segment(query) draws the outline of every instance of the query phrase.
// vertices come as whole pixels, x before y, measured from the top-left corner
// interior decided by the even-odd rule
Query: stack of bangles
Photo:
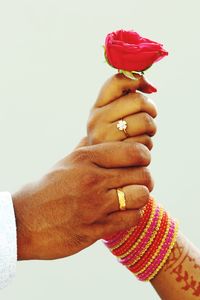
[[[131,272],[135,274],[138,279],[142,281],[148,281],[152,280],[164,265],[166,262],[176,241],[178,232],[178,222],[172,219],[169,215],[163,208],[158,205],[152,197],[150,199],[142,211],[142,215],[137,226],[133,227],[129,230],[116,234],[108,239],[104,240],[105,244],[110,250],[119,260],[122,264],[128,268]]]

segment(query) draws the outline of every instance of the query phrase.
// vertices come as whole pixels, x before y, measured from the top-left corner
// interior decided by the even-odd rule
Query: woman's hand
[[[154,103],[146,96],[140,92],[136,92],[136,89],[147,93],[151,90],[151,86],[143,77],[139,76],[137,80],[134,81],[125,77],[123,74],[116,74],[106,81],[99,93],[97,100],[93,108],[92,108],[88,123],[88,140],[89,144],[97,144],[102,142],[115,141],[121,141],[123,140],[136,142],[144,144],[150,149],[151,149],[153,145],[151,137],[156,133],[156,125],[154,119],[157,115],[157,111]],[[124,119],[127,123],[127,136],[124,131],[120,131],[117,127],[118,121]]]

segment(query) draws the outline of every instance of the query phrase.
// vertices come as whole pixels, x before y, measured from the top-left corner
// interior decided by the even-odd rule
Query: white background
[[[0,0],[0,190],[16,191],[23,183],[36,179],[60,158],[69,153],[85,133],[85,126],[89,111],[103,82],[115,71],[104,63],[102,44],[107,33],[119,29],[134,29],[145,36],[164,43],[170,55],[151,69],[147,77],[158,87],[158,94],[151,97],[156,101],[159,111],[157,122],[159,128],[154,147],[152,169],[156,184],[154,194],[174,216],[180,220],[182,231],[200,248],[199,233],[197,229],[199,225],[200,194],[199,187],[200,145],[199,128],[200,124],[199,115],[200,104],[199,93],[200,44],[199,27],[199,16],[200,4],[199,0],[184,1],[176,0],[111,1],[26,0]],[[159,299],[149,284],[139,283],[127,270],[120,266],[99,241],[97,244],[75,256],[61,260],[46,262],[34,261],[18,263],[17,276],[13,283],[1,293],[0,298],[4,300],[62,299],[89,300],[116,299]]]

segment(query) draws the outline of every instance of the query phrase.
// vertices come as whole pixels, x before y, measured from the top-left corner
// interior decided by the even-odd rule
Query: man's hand
[[[99,239],[129,228],[137,223],[140,218],[139,209],[145,205],[149,198],[149,193],[152,189],[153,185],[150,174],[146,167],[150,162],[150,155],[148,150],[145,146],[135,143],[129,143],[115,142],[83,147],[77,149],[71,154],[56,164],[52,170],[39,181],[26,186],[20,191],[12,196],[15,210],[17,225],[18,259],[51,259],[60,258],[71,255],[87,247],[95,242]],[[116,189],[122,186],[126,195],[127,205],[127,211],[119,211],[119,206]]]
[[[149,85],[143,77],[139,77],[136,81],[127,78],[122,74],[116,74],[107,80],[101,89],[96,102],[92,109],[88,123],[88,144],[97,144],[102,142],[115,141],[120,141],[124,140],[128,141],[141,143],[145,145],[150,149],[151,149],[153,145],[151,137],[156,133],[156,125],[154,119],[157,115],[157,111],[155,105],[148,97],[141,93],[135,90],[139,90],[147,93]],[[118,130],[117,125],[118,121],[122,119],[125,120],[128,126],[127,128],[128,138],[123,131]]]

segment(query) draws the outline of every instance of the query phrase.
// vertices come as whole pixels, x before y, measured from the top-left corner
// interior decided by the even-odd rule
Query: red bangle
[[[120,262],[125,265],[129,263],[130,261],[134,259],[134,261],[143,250],[145,253],[153,241],[156,235],[158,229],[159,229],[162,218],[163,213],[163,209],[162,209],[158,206],[157,205],[152,221],[147,226],[140,237],[135,244],[132,245],[127,249],[125,254],[121,255],[121,259]]]
[[[164,241],[164,242],[159,250],[158,254],[149,261],[144,269],[145,270],[141,270],[135,275],[139,278],[138,279],[143,281],[150,280],[155,276],[165,263],[167,258],[170,254],[176,240],[177,235],[178,225],[174,220],[170,219],[169,225],[169,229],[166,237]]]
[[[117,241],[116,241],[114,246],[113,247],[109,247],[111,252],[113,252],[114,255],[114,250],[120,247],[132,236],[138,235],[138,228],[141,231],[146,225],[150,216],[152,210],[153,202],[152,200],[149,200],[148,204],[145,206],[144,213],[137,226],[134,227],[131,233],[132,234],[129,234],[130,230],[127,234],[127,235],[123,237]]]
[[[124,231],[122,231],[118,233],[104,239],[103,241],[105,245],[111,249],[116,246],[117,243],[125,238],[131,231],[131,233],[136,230],[138,226],[141,226],[144,221],[144,215],[148,214],[149,208],[150,210],[153,204],[153,200],[150,198],[148,202],[145,206],[143,210],[143,215],[141,217],[139,222],[137,226],[131,228],[131,229]]]
[[[178,229],[178,225],[174,220],[170,218],[167,212],[163,210],[163,208],[156,204],[153,198],[150,198],[148,203],[145,207],[144,212],[137,226],[131,228],[127,231],[119,233],[112,237],[112,240],[104,241],[112,253],[117,256],[120,262],[127,267],[130,271],[136,275],[138,279],[144,281],[152,279],[162,267],[166,261],[176,240]]]
[[[160,228],[155,239],[148,250],[142,258],[134,264],[132,262],[131,266],[126,266],[130,268],[128,269],[135,273],[142,269],[144,267],[145,267],[147,260],[148,262],[150,257],[151,258],[155,252],[159,245],[166,231],[167,226],[168,222],[168,217],[166,212],[164,212],[163,218],[161,222]]]
[[[141,234],[143,232],[147,225],[151,215],[153,211],[153,207],[155,207],[155,202],[154,204],[151,200],[150,206],[144,215],[141,224],[138,224],[137,228],[135,230],[130,236],[127,241],[118,247],[114,247],[114,249],[111,249],[111,251],[114,255],[119,256],[123,254],[126,250],[128,248],[136,242]]]

